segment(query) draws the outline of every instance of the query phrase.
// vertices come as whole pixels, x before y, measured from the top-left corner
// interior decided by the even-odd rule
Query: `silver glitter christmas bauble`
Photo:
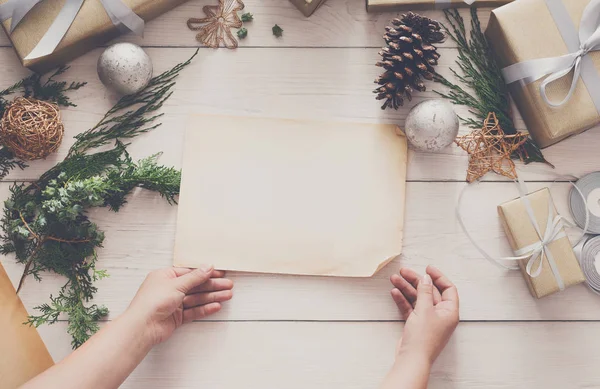
[[[459,130],[459,120],[451,104],[447,101],[440,99],[432,99],[420,103],[413,107],[407,117],[405,125],[405,133],[408,140],[414,148],[420,151],[432,152],[436,152],[450,145],[455,139]]]
[[[152,77],[153,70],[153,66],[150,58],[147,54],[140,46],[130,43],[117,43],[107,47],[98,60],[97,69],[100,80],[106,87],[124,95],[136,93],[146,87]]]

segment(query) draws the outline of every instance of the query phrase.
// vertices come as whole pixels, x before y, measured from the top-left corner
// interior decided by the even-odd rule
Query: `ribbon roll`
[[[569,198],[569,204],[572,216],[575,222],[579,227],[583,228],[587,218],[589,221],[588,232],[595,234],[600,234],[600,172],[595,172],[587,175],[578,180],[575,185],[581,193],[581,195],[575,191],[575,188],[572,189]]]
[[[49,28],[36,46],[24,59],[29,60],[46,56],[52,53],[60,43],[70,28],[81,8],[85,0],[66,0],[65,4]],[[129,30],[138,35],[142,35],[144,28],[144,21],[136,14],[121,0],[100,0],[107,14],[115,26]],[[9,0],[0,6],[0,21],[5,21],[11,18],[11,33],[23,19],[41,0]]]
[[[580,264],[588,285],[595,293],[600,294],[600,275],[598,272],[596,265],[596,260],[600,253],[600,236],[595,236],[586,242],[583,247],[580,258]]]
[[[584,10],[578,33],[562,0],[544,0],[567,46],[570,53],[562,56],[529,60],[511,65],[502,69],[503,76],[508,84],[521,81],[527,84],[534,82],[542,78],[547,77],[540,85],[540,94],[547,105],[554,107],[559,107],[567,103],[574,94],[578,81],[582,79],[597,109],[600,114],[600,76],[597,71],[592,60],[588,55],[590,52],[600,50],[600,0],[591,0]],[[552,102],[547,95],[547,88],[549,84],[568,75],[572,70],[574,73],[572,83],[566,96],[559,102]]]

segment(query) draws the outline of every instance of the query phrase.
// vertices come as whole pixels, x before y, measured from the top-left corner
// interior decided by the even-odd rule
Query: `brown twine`
[[[528,134],[524,133],[519,133],[512,135],[505,135],[494,112],[490,112],[485,120],[481,130],[476,130],[455,140],[455,143],[469,154],[469,163],[467,171],[467,181],[470,183],[479,179],[487,173],[491,171],[501,175],[512,179],[516,179],[517,175],[514,163],[511,158],[512,154],[528,140]]]
[[[58,149],[62,140],[64,132],[64,126],[61,120],[59,107],[55,104],[31,98],[18,97],[6,110],[0,122],[0,142],[10,149],[16,157],[25,160],[32,160],[44,158]]]

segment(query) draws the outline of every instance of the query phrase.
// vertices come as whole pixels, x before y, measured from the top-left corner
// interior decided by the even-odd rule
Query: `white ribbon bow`
[[[559,215],[552,216],[554,212],[551,201],[549,201],[547,224],[543,237],[534,216],[529,215],[533,225],[540,240],[533,244],[514,252],[518,256],[522,256],[522,259],[529,259],[526,265],[526,270],[527,274],[534,278],[540,276],[544,259],[546,259],[556,279],[558,286],[561,291],[565,288],[552,253],[548,248],[549,244],[566,236],[563,227],[563,218]],[[532,211],[531,205],[526,203],[526,209],[528,213]],[[521,197],[522,201],[528,202],[528,199]],[[537,261],[537,266],[535,272],[533,268]]]
[[[461,209],[462,199],[466,189],[474,184],[465,186],[460,194],[456,208],[456,215],[459,223],[464,233],[476,249],[487,259],[493,263],[503,268],[511,270],[519,270],[519,265],[508,265],[504,262],[511,262],[527,260],[526,269],[527,274],[533,278],[537,277],[541,274],[544,258],[548,263],[560,290],[564,290],[565,286],[554,258],[548,246],[551,243],[567,236],[563,229],[565,224],[570,227],[574,226],[561,216],[555,214],[551,198],[549,199],[548,206],[548,214],[546,228],[544,234],[542,234],[534,214],[533,208],[527,195],[527,189],[524,181],[518,178],[517,186],[519,190],[519,196],[524,205],[530,221],[538,235],[539,241],[515,251],[516,256],[502,257],[497,258],[490,255],[476,242],[467,229],[462,218]],[[589,222],[589,212],[586,216],[585,225],[575,246],[584,238],[588,228]],[[570,182],[573,187],[581,196],[587,209],[587,202],[581,190],[572,182]],[[537,266],[535,270],[533,269],[537,262]]]
[[[53,53],[64,37],[78,14],[85,0],[66,0],[65,4],[47,31],[37,45],[24,59],[28,60],[43,57]],[[115,26],[129,30],[138,35],[142,35],[144,28],[144,20],[136,14],[121,0],[100,0],[106,12]],[[12,33],[16,27],[31,10],[36,5],[43,0],[9,0],[5,3],[0,5],[0,23],[11,18],[11,25],[10,32]]]
[[[503,76],[508,84],[522,80],[526,85],[548,76],[540,86],[540,93],[543,99],[549,106],[558,107],[563,105],[569,101],[575,91],[578,80],[582,78],[599,112],[600,112],[600,78],[591,59],[586,55],[592,51],[600,50],[600,0],[591,0],[584,11],[578,34],[567,10],[561,0],[545,0],[547,5],[570,52],[569,54],[557,57],[545,58],[530,60],[514,64],[502,69]],[[561,102],[550,101],[546,91],[549,84],[569,74],[574,69],[574,74],[571,86],[567,94]]]

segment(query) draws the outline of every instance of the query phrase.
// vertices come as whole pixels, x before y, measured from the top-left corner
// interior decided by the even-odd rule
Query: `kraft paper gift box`
[[[520,0],[493,10],[486,35],[502,67],[529,60],[566,55],[571,52],[560,31],[547,3],[554,0]],[[525,85],[518,81],[509,85],[511,93],[532,137],[540,147],[546,147],[558,142],[569,136],[582,132],[600,122],[600,115],[588,90],[591,86],[584,83],[582,79],[578,81],[572,98],[565,104],[559,107],[551,107],[543,99],[539,89],[543,79]],[[578,34],[583,13],[590,0],[559,0],[568,17],[572,21],[575,34]],[[560,101],[567,95],[573,78],[569,75],[549,84],[547,91],[550,101]],[[600,51],[591,51],[587,55],[596,71],[600,70]],[[600,84],[593,87],[600,90]]]
[[[23,323],[27,321],[27,312],[24,307],[2,265],[0,263],[0,389],[15,389],[52,366],[53,361],[36,329]]]
[[[325,0],[291,0],[289,1],[293,4],[307,17],[314,13],[321,4],[325,2]]]
[[[43,0],[30,11],[16,28],[10,33],[10,19],[1,24],[10,39],[22,64],[30,69],[41,73],[68,62],[104,43],[119,36],[122,32],[113,23],[99,0],[85,0],[73,23],[59,45],[52,54],[44,57],[28,60],[24,59],[39,42],[59,13],[65,3],[65,0]],[[123,2],[145,21],[148,21],[187,1],[188,0],[123,0]],[[9,0],[0,0],[1,5]]]
[[[540,241],[539,237],[528,215],[525,204],[521,197],[498,206],[498,212],[510,244],[516,255],[517,251]],[[586,281],[568,237],[566,235],[549,243],[546,248],[550,251],[565,288]],[[542,257],[541,272],[537,277],[531,277],[526,270],[526,266],[529,259],[519,260],[519,266],[533,296],[540,298],[556,292],[560,290],[558,282],[547,258]],[[555,217],[557,213],[548,187],[526,195],[543,237],[546,232],[548,217]],[[552,209],[552,215],[549,215],[548,209]],[[537,261],[532,268],[537,269]]]
[[[473,6],[478,7],[499,7],[514,0],[477,0],[472,3],[461,0],[367,0],[367,12],[374,12],[395,11],[416,10],[426,10],[448,8],[469,7]]]

